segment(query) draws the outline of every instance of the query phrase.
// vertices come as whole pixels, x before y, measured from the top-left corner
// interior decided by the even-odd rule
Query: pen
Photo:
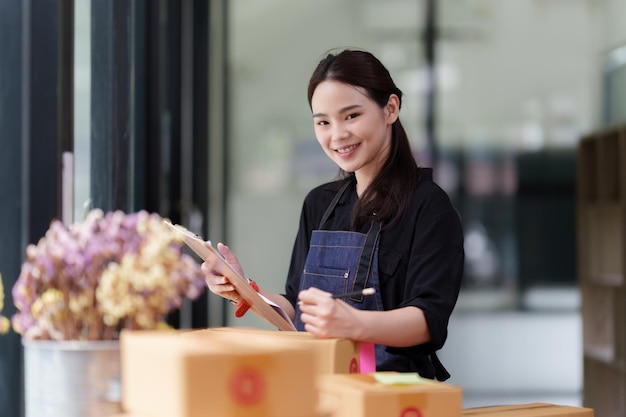
[[[375,294],[376,290],[374,288],[370,287],[371,288],[366,288],[362,290],[355,291],[332,295],[333,299],[354,297],[362,295],[364,296],[371,295]]]

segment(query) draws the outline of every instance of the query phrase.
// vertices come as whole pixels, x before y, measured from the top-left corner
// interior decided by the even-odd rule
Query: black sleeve
[[[411,296],[405,300],[404,306],[414,306],[423,310],[431,337],[431,348],[438,351],[446,341],[448,323],[459,294],[464,263],[463,236],[460,220],[456,211],[449,209],[415,232],[415,248],[410,259],[407,276],[417,278],[407,280],[407,292]]]
[[[464,240],[461,222],[458,214],[445,195],[440,195],[421,206],[415,222],[404,284],[402,302],[398,307],[414,306],[420,308],[424,313],[431,337],[431,342],[422,345],[401,349],[410,354],[430,354],[441,348],[446,341],[448,323],[459,294],[464,265]]]

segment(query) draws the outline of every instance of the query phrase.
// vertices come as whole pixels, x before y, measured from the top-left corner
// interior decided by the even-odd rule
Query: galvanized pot
[[[100,417],[121,412],[120,352],[119,341],[23,341],[25,373],[24,377],[25,391],[25,417]]]

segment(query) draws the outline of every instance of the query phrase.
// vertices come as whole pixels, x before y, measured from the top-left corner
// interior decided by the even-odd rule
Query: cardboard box
[[[121,414],[118,414],[106,416],[109,417],[148,417],[148,416],[140,414],[134,413],[125,413]]]
[[[122,413],[124,414],[120,414],[110,415],[106,417],[153,417],[144,414],[130,413]],[[332,417],[331,415],[327,414],[317,413],[313,414],[312,414],[308,417]],[[219,416],[215,415],[215,417],[230,417],[228,416]],[[214,416],[213,414],[206,416],[209,417]]]
[[[318,392],[319,409],[332,413],[334,417],[460,417],[462,406],[462,389],[452,385],[430,380],[422,380],[418,383],[410,384],[381,384],[376,375],[397,376],[409,375],[391,372],[368,374],[342,374],[328,375],[320,377],[317,384]]]
[[[348,339],[333,338],[323,339],[306,332],[296,332],[243,328],[220,327],[193,331],[188,334],[213,336],[244,343],[253,346],[262,345],[301,348],[312,350],[315,354],[315,375],[321,375],[340,373],[359,373],[360,368],[359,343]]]
[[[121,414],[110,415],[106,417],[152,417],[145,414],[131,413],[123,413]],[[323,413],[315,411],[317,412],[314,413],[307,417],[332,417],[331,414]],[[228,416],[220,416],[212,414],[206,416],[209,417],[230,417]]]
[[[224,339],[201,337],[186,337],[189,333],[174,331],[123,331],[121,335],[121,362],[122,404],[123,410],[131,415],[144,415],[152,417],[204,417],[209,416],[232,417],[310,417],[316,414],[314,363],[314,354],[308,350],[285,346],[254,345],[230,342]]]
[[[499,406],[488,407],[467,409],[463,410],[462,417],[552,417],[556,416],[561,417],[594,417],[594,412],[592,409],[558,405],[543,403],[530,403],[530,404]]]

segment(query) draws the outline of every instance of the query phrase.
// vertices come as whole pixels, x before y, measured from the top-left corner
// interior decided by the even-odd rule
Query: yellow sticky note
[[[434,382],[433,380],[421,377],[418,373],[396,373],[394,372],[390,373],[382,372],[377,373],[372,374],[376,381],[381,384],[386,385],[406,385],[425,384],[429,384]]]

